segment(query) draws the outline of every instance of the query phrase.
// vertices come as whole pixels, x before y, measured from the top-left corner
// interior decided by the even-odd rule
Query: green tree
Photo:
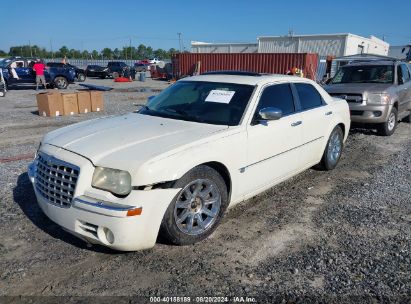
[[[117,48],[116,47],[113,51],[113,55],[115,59],[121,58],[120,57],[121,55],[121,51]]]
[[[7,57],[8,55],[8,53],[7,53],[2,50],[0,50],[0,57]]]
[[[108,59],[112,59],[113,57],[113,50],[112,52],[111,48],[105,48],[101,51],[101,55],[102,54],[104,58]]]
[[[99,54],[97,50],[93,50],[91,53],[92,60],[93,59],[99,59]]]
[[[63,46],[59,49],[59,52],[58,50],[59,56],[57,57],[62,57],[67,56],[67,57],[69,56],[69,52],[70,52],[68,48],[69,47]]]

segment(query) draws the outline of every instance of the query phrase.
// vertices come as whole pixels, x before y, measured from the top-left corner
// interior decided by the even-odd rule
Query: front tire
[[[83,82],[87,79],[86,78],[85,74],[81,73],[79,73],[77,77],[77,81],[79,82]]]
[[[343,146],[343,142],[344,134],[340,126],[336,126],[331,133],[324,151],[322,159],[317,168],[327,171],[334,169],[337,165],[341,156]]]
[[[68,82],[66,78],[64,77],[59,76],[54,79],[54,86],[59,89],[66,89],[68,86]]]
[[[393,108],[388,117],[387,121],[384,123],[378,126],[378,134],[384,136],[390,136],[394,133],[398,123],[398,112],[396,108]]]
[[[216,170],[204,165],[200,165],[192,169],[177,181],[174,188],[182,188],[170,204],[165,213],[161,226],[161,235],[170,242],[177,245],[186,245],[198,242],[208,237],[216,228],[221,220],[228,205],[228,194],[226,185],[222,177]]]

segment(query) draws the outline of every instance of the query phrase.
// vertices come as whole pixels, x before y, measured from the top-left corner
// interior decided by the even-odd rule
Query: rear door
[[[239,170],[243,173],[242,186],[245,195],[257,192],[263,188],[267,187],[291,174],[299,169],[300,165],[300,148],[302,140],[301,121],[301,114],[297,113],[294,99],[291,87],[289,83],[283,83],[279,84],[269,84],[263,88],[256,110],[254,112],[254,120],[247,128],[247,165]],[[260,109],[268,107],[274,107],[282,110],[284,116],[277,120],[259,122],[255,119]]]
[[[303,166],[308,167],[320,161],[321,157],[323,153],[324,141],[329,140],[325,136],[332,119],[333,113],[330,106],[326,104],[321,95],[313,85],[308,83],[294,83],[294,87],[298,100],[302,117],[302,131],[303,135],[302,158]]]

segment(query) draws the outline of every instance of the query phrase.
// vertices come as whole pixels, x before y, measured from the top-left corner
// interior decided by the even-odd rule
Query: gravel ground
[[[255,297],[256,302],[332,302],[336,303],[347,302],[398,302],[411,303],[411,124],[401,123],[392,137],[381,137],[368,130],[352,130],[339,165],[333,172],[309,170],[231,209],[215,233],[205,241],[191,246],[179,247],[158,243],[153,249],[129,253],[120,253],[98,246],[88,247],[45,217],[38,207],[26,173],[27,157],[35,150],[42,135],[58,127],[97,116],[126,113],[134,109],[133,103],[144,102],[149,95],[166,87],[168,83],[149,80],[145,83],[120,84],[114,91],[105,93],[106,112],[56,118],[44,118],[32,113],[36,111],[34,91],[28,90],[10,91],[6,98],[0,99],[0,159],[20,155],[24,159],[0,164],[0,194],[2,198],[0,212],[0,295],[17,296],[125,296],[114,301],[140,303],[149,302],[149,296],[202,296],[227,297],[242,296]],[[92,80],[98,84],[113,85],[110,80]],[[113,298],[98,298],[111,303]],[[41,302],[51,299],[42,297]],[[75,301],[83,298],[69,298]]]

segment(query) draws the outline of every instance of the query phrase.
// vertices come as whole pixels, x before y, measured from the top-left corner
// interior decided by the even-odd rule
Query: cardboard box
[[[79,91],[78,93],[77,91],[78,109],[79,113],[87,113],[92,111],[91,104],[91,100],[90,93],[87,91]]]
[[[59,92],[53,91],[50,91],[46,92],[40,93],[36,95],[37,102],[39,114],[41,116],[51,116],[53,117],[63,115],[63,105],[61,95]]]
[[[63,106],[63,114],[66,115],[71,115],[78,114],[79,112],[77,97],[77,93],[62,93],[61,95]]]
[[[101,111],[104,109],[104,105],[103,94],[101,91],[90,91],[91,104],[92,112]]]

